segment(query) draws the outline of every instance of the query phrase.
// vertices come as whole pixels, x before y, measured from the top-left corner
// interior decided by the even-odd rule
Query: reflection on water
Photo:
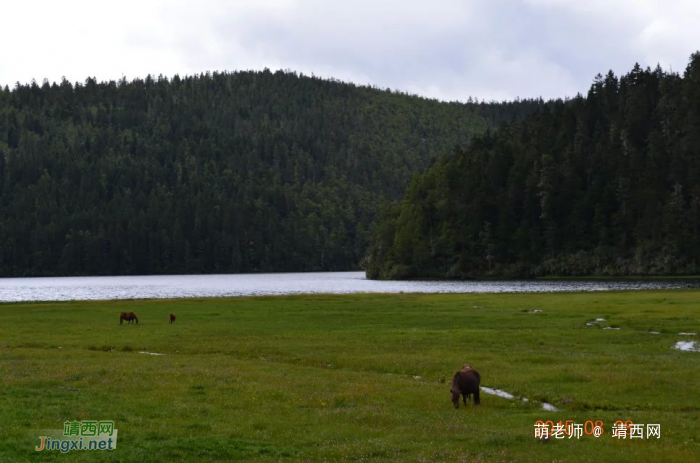
[[[82,277],[47,278],[22,278],[0,279],[0,301],[43,301],[168,298],[201,297],[217,297],[325,293],[345,294],[350,293],[398,293],[402,292],[433,293],[476,293],[591,291],[697,288],[700,281],[692,280],[550,281],[376,281],[366,279],[364,272],[329,272],[316,273],[150,276]]]
[[[674,346],[674,348],[682,351],[691,352],[700,352],[700,348],[696,348],[695,346],[696,342],[694,341],[688,341],[690,342],[682,341],[678,341]]]

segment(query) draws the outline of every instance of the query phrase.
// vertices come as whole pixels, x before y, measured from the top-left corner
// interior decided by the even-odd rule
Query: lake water
[[[338,294],[357,293],[477,293],[591,291],[700,288],[700,280],[681,280],[559,281],[376,281],[366,279],[364,272],[325,272],[319,273],[251,274],[223,275],[132,276],[96,277],[29,278],[0,279],[0,301],[48,301],[210,297],[330,293]]]

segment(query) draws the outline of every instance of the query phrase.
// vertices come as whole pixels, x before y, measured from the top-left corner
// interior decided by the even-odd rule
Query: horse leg
[[[474,405],[480,405],[480,393],[478,389],[474,392]]]

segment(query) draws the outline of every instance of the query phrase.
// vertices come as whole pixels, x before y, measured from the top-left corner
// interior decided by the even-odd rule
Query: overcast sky
[[[0,5],[0,84],[11,86],[16,82],[60,81],[62,75],[74,82],[93,76],[100,80],[178,74],[183,75],[216,70],[285,69],[414,93],[444,100],[465,100],[470,96],[499,100],[520,97],[564,97],[586,92],[596,73],[611,69],[618,74],[628,72],[635,63],[682,72],[691,53],[700,49],[700,0],[351,0],[138,0],[38,0],[17,0]]]

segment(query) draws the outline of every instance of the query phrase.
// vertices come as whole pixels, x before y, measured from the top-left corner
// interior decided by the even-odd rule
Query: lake
[[[377,281],[365,279],[365,272],[325,272],[321,273],[290,273],[268,274],[141,276],[22,278],[10,278],[0,279],[0,302],[87,300],[223,297],[325,293],[341,294],[356,293],[476,293],[531,292],[596,291],[699,288],[700,280],[618,280],[530,281],[526,280],[506,281]]]

